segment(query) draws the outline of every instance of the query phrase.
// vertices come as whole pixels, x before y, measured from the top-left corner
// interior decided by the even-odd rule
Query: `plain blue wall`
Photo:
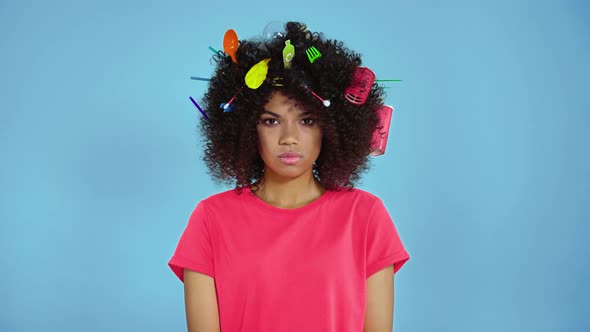
[[[220,50],[225,29],[234,28],[242,39],[259,35],[270,20],[299,20],[362,53],[365,64],[374,70],[379,78],[404,80],[389,84],[387,103],[395,107],[387,154],[373,159],[373,169],[358,186],[383,198],[412,257],[396,277],[395,331],[590,331],[590,288],[589,213],[590,193],[588,144],[589,140],[590,8],[586,1],[399,1],[351,2],[306,0],[280,3],[242,1],[233,5],[225,1],[191,2],[121,1],[0,1],[0,198],[0,331],[185,331],[183,287],[166,265],[197,201],[226,188],[214,185],[205,172],[195,127],[200,116],[187,97],[200,98],[206,85],[188,78],[212,74],[210,45]]]

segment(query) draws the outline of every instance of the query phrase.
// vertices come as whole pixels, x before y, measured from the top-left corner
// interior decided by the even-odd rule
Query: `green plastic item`
[[[283,58],[284,68],[287,69],[291,68],[291,63],[295,55],[295,49],[293,45],[291,44],[290,40],[286,40],[285,42],[285,46],[283,50]]]
[[[306,50],[306,55],[307,55],[310,62],[311,63],[312,63],[316,60],[322,56],[322,54],[313,46],[312,46]]]

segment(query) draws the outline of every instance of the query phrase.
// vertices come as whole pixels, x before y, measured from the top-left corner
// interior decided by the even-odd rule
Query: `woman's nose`
[[[299,134],[298,130],[297,123],[295,123],[285,122],[281,127],[280,140],[280,144],[290,144],[297,143]]]

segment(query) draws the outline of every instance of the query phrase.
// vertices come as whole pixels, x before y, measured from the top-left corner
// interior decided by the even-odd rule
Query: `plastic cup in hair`
[[[269,42],[273,40],[273,39],[280,38],[284,37],[286,34],[285,28],[285,24],[281,21],[271,21],[264,27],[263,32],[263,37],[266,42]]]
[[[377,127],[373,133],[372,140],[370,156],[379,156],[385,153],[388,140],[389,133],[391,120],[394,109],[388,105],[383,105],[377,110],[377,114],[379,119],[379,123]]]

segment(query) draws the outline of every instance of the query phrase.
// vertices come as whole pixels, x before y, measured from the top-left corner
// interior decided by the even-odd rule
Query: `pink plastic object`
[[[388,105],[383,105],[377,110],[377,114],[379,118],[379,123],[376,129],[373,134],[370,156],[379,156],[384,154],[386,149],[388,139],[391,120],[394,109]]]
[[[350,85],[346,88],[345,93],[345,98],[351,103],[357,105],[361,105],[365,103],[368,96],[371,90],[373,84],[375,80],[375,74],[369,69],[365,67],[356,67],[353,73]]]

